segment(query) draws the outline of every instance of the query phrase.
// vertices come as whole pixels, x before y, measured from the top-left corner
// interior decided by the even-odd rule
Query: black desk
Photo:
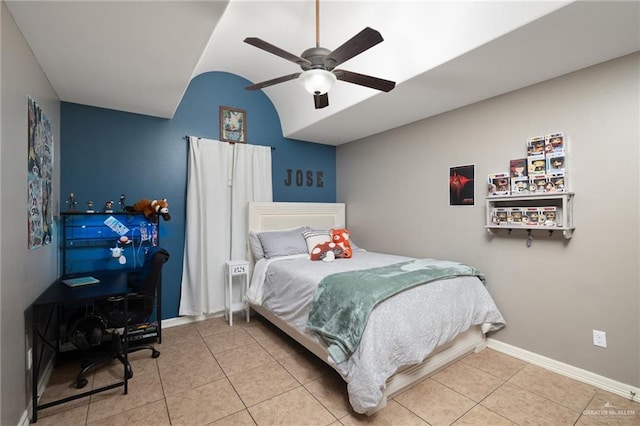
[[[65,285],[60,278],[51,284],[32,304],[32,347],[33,353],[32,380],[32,393],[33,413],[32,422],[37,422],[37,410],[46,408],[117,387],[123,386],[125,395],[128,391],[128,378],[126,372],[126,367],[123,367],[123,381],[44,404],[38,406],[38,383],[40,363],[42,354],[38,355],[39,345],[44,345],[52,317],[54,313],[58,314],[58,310],[62,305],[77,302],[87,304],[112,297],[127,296],[132,294],[127,281],[127,271],[95,271],[87,274],[78,274],[78,276],[92,276],[100,280],[98,284],[72,288]],[[127,353],[127,331],[128,327],[124,327],[123,349],[125,361],[128,362]],[[124,297],[124,312],[126,317],[128,313],[127,297]],[[59,351],[59,338],[54,347],[50,342],[49,345]],[[49,314],[45,315],[48,309]]]

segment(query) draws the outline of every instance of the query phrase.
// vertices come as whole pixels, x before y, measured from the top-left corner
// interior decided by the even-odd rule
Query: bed
[[[347,383],[350,402],[354,411],[370,415],[385,407],[387,400],[461,357],[485,348],[485,333],[499,329],[504,325],[504,320],[481,279],[471,274],[434,280],[426,284],[412,286],[377,303],[370,313],[356,345],[341,358],[324,335],[310,330],[307,323],[312,312],[318,286],[330,278],[372,270],[380,271],[400,267],[404,270],[425,260],[368,251],[354,246],[352,258],[326,262],[310,260],[308,252],[294,251],[264,253],[271,248],[265,237],[309,230],[322,230],[345,227],[345,205],[341,203],[273,203],[253,202],[249,204],[248,220],[249,242],[247,255],[251,261],[252,273],[251,283],[245,297],[250,307],[305,347],[337,371]]]

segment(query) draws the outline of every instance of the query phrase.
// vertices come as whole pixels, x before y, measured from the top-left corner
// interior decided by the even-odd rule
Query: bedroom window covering
[[[246,258],[247,230],[247,207],[249,201],[272,201],[271,148],[263,146],[246,144],[232,144],[189,136],[185,243],[179,315],[201,315],[221,311],[224,307],[224,261]]]

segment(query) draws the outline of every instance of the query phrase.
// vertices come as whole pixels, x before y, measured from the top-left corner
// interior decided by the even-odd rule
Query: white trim
[[[163,320],[161,321],[161,325],[162,329],[174,327],[203,321],[214,318],[224,315],[224,308],[221,308],[221,310],[214,313],[196,316],[181,316]]]
[[[47,363],[42,373],[43,374],[39,374],[38,389],[37,391],[38,399],[42,396],[49,382],[54,366],[54,357],[51,357]],[[31,421],[31,416],[33,412],[33,405],[31,396],[31,392],[29,392],[29,401],[27,406],[17,425],[20,426],[26,426],[30,425]],[[29,370],[29,374],[31,374],[31,370]]]
[[[611,379],[605,377],[597,374],[532,352],[501,342],[492,338],[487,338],[487,344],[488,348],[492,349],[554,372],[567,377],[589,384],[601,389],[615,394],[625,398],[637,401],[640,399],[640,388]]]
[[[32,411],[31,409],[28,409],[24,411],[22,416],[21,418],[17,424],[17,426],[29,426],[31,423],[30,419],[30,415]]]

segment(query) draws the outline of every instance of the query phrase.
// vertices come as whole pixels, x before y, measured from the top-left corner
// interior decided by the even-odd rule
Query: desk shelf
[[[74,212],[62,212],[61,217],[61,236],[60,240],[61,258],[63,275],[87,272],[94,270],[113,270],[135,268],[143,258],[146,250],[159,244],[159,222],[154,223],[145,218],[142,213],[126,212],[115,212],[111,213],[99,212],[94,213]],[[127,260],[126,264],[121,264],[112,255],[111,249],[117,246],[124,247],[124,255]],[[109,218],[113,218],[124,227],[118,233],[104,222]],[[118,244],[120,236],[126,236],[130,242],[126,244]]]

